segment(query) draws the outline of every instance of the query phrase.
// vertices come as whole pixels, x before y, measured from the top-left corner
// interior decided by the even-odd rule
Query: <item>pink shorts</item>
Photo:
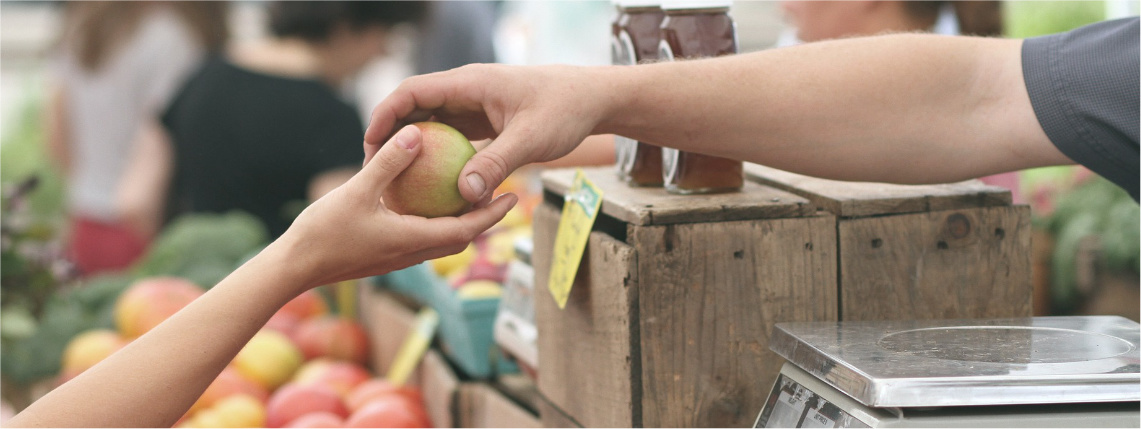
[[[70,259],[74,262],[84,277],[105,272],[120,271],[128,267],[143,255],[148,245],[147,241],[123,225],[109,223],[80,216],[71,219],[71,241],[67,252]]]

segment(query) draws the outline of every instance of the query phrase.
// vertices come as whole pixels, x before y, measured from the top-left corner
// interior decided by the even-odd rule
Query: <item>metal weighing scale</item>
[[[1116,315],[1009,319],[790,323],[776,325],[769,348],[787,359],[754,427],[1141,427],[1141,383],[1138,348],[1141,343],[1141,325]]]

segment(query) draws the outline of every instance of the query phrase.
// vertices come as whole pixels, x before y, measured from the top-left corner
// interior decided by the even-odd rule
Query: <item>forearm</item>
[[[610,132],[665,146],[747,160],[795,172],[834,179],[924,183],[960,180],[1003,171],[1068,162],[1048,142],[1031,109],[1021,74],[1020,41],[914,35],[897,35],[834,41],[715,59],[610,69],[615,87],[605,90],[618,95],[608,98],[610,114],[594,132]]]
[[[8,423],[13,426],[80,427],[169,427],[186,411],[246,343],[280,307],[307,287],[300,276],[291,274],[289,268],[297,265],[286,259],[282,248],[275,243],[174,316],[109,358],[43,397]]]

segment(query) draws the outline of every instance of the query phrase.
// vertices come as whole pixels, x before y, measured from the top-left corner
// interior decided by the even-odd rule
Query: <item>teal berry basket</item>
[[[374,284],[409,298],[421,305],[433,307],[439,311],[436,304],[440,299],[438,293],[450,289],[446,282],[435,273],[428,262],[420,264],[379,276],[373,278]]]
[[[507,360],[495,342],[493,332],[499,305],[500,298],[466,299],[459,297],[447,282],[435,273],[430,264],[426,262],[373,278],[373,284],[405,296],[422,305],[431,307],[439,313],[440,319],[438,334],[442,351],[466,376],[475,379],[488,379],[500,374],[516,373],[520,370],[515,363]]]

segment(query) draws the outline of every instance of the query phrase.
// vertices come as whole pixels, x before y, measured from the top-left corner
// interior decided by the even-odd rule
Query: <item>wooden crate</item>
[[[835,216],[837,233],[839,316],[842,320],[991,318],[1032,316],[1033,287],[1030,240],[1031,228],[1028,206],[1011,206],[1011,193],[1007,190],[974,181],[950,184],[914,186],[823,180],[748,163],[745,174],[752,180],[799,195]]]
[[[457,417],[458,427],[471,428],[537,428],[542,426],[538,416],[530,410],[512,400],[490,384],[484,382],[464,383],[459,389]]]
[[[692,426],[740,427],[752,424],[783,361],[768,349],[767,339],[775,322],[837,319],[835,218],[818,212],[808,200],[773,188],[749,183],[741,193],[685,197],[668,195],[661,189],[636,189],[617,182],[612,168],[586,169],[587,176],[604,192],[601,215],[597,221],[565,309],[559,310],[547,289],[554,238],[560,215],[562,197],[574,178],[571,170],[547,171],[543,177],[548,200],[535,212],[536,323],[539,329],[539,390],[548,402],[538,408],[545,424],[573,423],[587,427]]]

